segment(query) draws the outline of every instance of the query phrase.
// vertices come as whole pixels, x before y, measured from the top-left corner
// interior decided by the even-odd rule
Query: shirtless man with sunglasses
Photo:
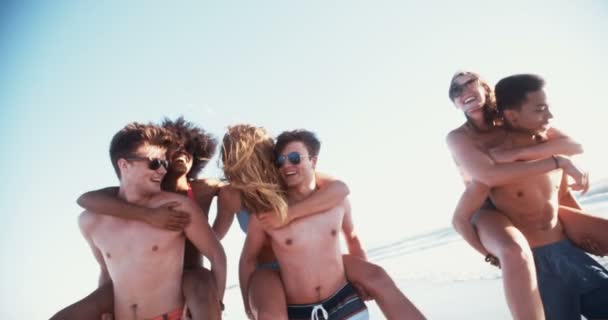
[[[239,276],[245,309],[249,310],[248,292],[252,276],[259,262],[258,258],[264,247],[270,243],[277,260],[281,279],[285,291],[288,319],[326,319],[330,320],[351,319],[369,319],[367,308],[353,286],[347,279],[338,235],[343,234],[350,254],[365,261],[366,257],[353,226],[349,202],[345,199],[340,203],[323,212],[297,219],[280,229],[266,228],[255,214],[250,217],[246,241],[241,256],[239,267]],[[305,130],[295,130],[282,133],[277,139],[275,164],[286,187],[288,205],[303,201],[317,191],[315,168],[321,144],[313,133]],[[417,309],[411,306],[411,318],[424,319]]]
[[[172,161],[153,159],[149,164],[150,169],[157,170],[162,164],[167,170],[161,184],[162,190],[186,196],[195,202],[203,210],[198,213],[206,221],[212,198],[219,192],[220,182],[212,179],[195,179],[216,151],[217,140],[204,130],[180,117],[175,120],[165,119],[161,126],[170,131],[173,142],[167,156]],[[135,220],[163,229],[173,231],[182,231],[189,224],[191,215],[178,208],[179,202],[168,202],[158,208],[149,208],[130,203],[118,197],[118,187],[111,187],[99,190],[87,192],[78,199],[78,203],[87,210],[124,219]],[[197,249],[190,241],[186,241],[184,256],[182,287],[189,314],[193,320],[202,319],[220,319],[222,307],[221,297],[218,297],[214,277],[208,269],[203,267],[201,256]],[[58,312],[51,320],[98,319],[103,314],[111,313],[113,308],[112,282],[108,282],[80,301]]]
[[[190,223],[182,232],[159,229],[138,221],[97,214],[91,211],[84,211],[79,218],[80,228],[101,268],[99,282],[101,286],[111,279],[113,283],[113,312],[115,320],[128,319],[181,319],[184,314],[184,299],[182,293],[182,279],[185,238],[189,239],[200,253],[206,256],[211,262],[211,270],[216,286],[216,295],[221,298],[224,294],[226,279],[226,257],[223,249],[198,206],[192,201],[175,193],[163,192],[160,187],[167,170],[166,149],[171,140],[169,132],[157,126],[133,123],[126,126],[114,136],[110,149],[111,160],[120,181],[118,197],[126,202],[146,208],[156,208],[172,202],[179,210],[190,214]]]

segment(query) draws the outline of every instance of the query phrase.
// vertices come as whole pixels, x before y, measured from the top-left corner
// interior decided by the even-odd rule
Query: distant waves
[[[475,280],[495,279],[501,277],[501,271],[483,262],[483,257],[472,249],[451,227],[445,227],[428,232],[407,237],[371,248],[367,252],[370,261],[380,264],[390,273],[392,277],[399,281],[418,280],[445,282]],[[584,210],[592,214],[608,218],[608,180],[602,180],[595,184],[586,195],[576,197]],[[595,257],[603,266],[608,268],[608,258],[599,258]]]

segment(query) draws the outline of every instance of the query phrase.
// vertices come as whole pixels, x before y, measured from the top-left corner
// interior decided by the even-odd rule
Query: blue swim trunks
[[[348,282],[332,296],[324,300],[314,304],[302,305],[288,305],[288,318],[291,320],[301,319],[330,320],[368,320],[369,316],[367,308],[363,301],[360,298],[352,285]]]
[[[265,269],[276,270],[280,270],[280,266],[278,262],[274,261],[276,262],[262,263],[258,264],[256,267],[256,269]]]
[[[539,288],[547,320],[564,320],[579,319],[582,314],[588,319],[608,318],[608,271],[582,250],[574,245],[570,240],[564,240],[532,249],[536,267]]]

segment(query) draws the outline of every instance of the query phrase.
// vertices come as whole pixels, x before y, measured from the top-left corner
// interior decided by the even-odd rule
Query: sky
[[[131,121],[158,122],[164,117],[174,118],[182,115],[220,138],[230,124],[247,123],[263,126],[275,135],[285,130],[304,128],[315,131],[323,142],[317,168],[349,183],[355,223],[367,248],[449,225],[451,213],[463,187],[445,143],[445,135],[465,119],[447,98],[448,83],[455,70],[475,70],[491,83],[514,73],[537,73],[546,79],[548,100],[555,118],[554,124],[585,145],[585,154],[578,162],[591,173],[591,181],[606,177],[605,120],[608,113],[605,97],[608,71],[608,4],[604,1],[434,1],[223,1],[106,1],[7,1],[0,4],[0,142],[4,155],[0,175],[6,181],[0,193],[0,214],[4,229],[0,236],[0,317],[11,319],[21,318],[44,319],[95,288],[98,268],[77,228],[76,218],[81,210],[74,201],[84,191],[117,184],[107,153],[112,134]],[[235,264],[243,238],[233,229],[223,245]],[[201,176],[221,177],[216,159]],[[228,278],[229,285],[237,282],[235,273]]]

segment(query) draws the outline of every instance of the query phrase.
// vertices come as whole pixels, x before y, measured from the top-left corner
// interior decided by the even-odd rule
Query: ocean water
[[[368,249],[368,256],[370,260],[384,267],[408,298],[430,319],[512,319],[503,292],[501,271],[485,262],[482,256],[473,249],[450,227],[444,227],[427,232],[407,237]],[[577,197],[584,210],[596,215],[608,218],[608,183],[596,184],[586,195]],[[384,319],[383,315],[375,303],[369,301],[370,319]],[[593,257],[608,269],[608,258]]]
[[[499,269],[484,262],[483,257],[468,245],[452,227],[444,227],[432,231],[407,237],[368,249],[367,253],[370,261],[382,265],[395,278],[401,281],[417,281],[421,280],[435,282],[458,281],[493,279],[501,279],[501,273]],[[585,195],[576,197],[586,212],[608,218],[608,181],[602,181],[588,191]],[[608,267],[608,257],[595,257],[603,266]]]
[[[418,306],[429,319],[510,319],[502,290],[501,271],[483,261],[483,257],[474,250],[450,227],[447,220],[444,226],[429,231],[406,235],[400,238],[384,241],[367,249],[369,259],[385,268],[404,293]],[[48,304],[39,310],[23,308],[7,308],[0,313],[5,319],[41,319],[49,317],[58,310],[87,294],[94,288],[95,282],[79,284],[81,291],[61,290],[55,293],[52,286],[42,285],[40,292],[27,292],[28,297],[33,294],[40,299],[45,298]],[[223,318],[229,320],[246,319],[242,306],[237,273],[238,260],[244,237],[243,233],[230,231],[223,242],[227,245],[229,275],[225,301],[227,308]],[[586,195],[579,197],[580,202],[586,211],[608,218],[608,183],[595,183]],[[94,274],[85,274],[82,279],[95,279],[97,270],[87,250],[81,261],[92,262],[89,268],[78,263],[73,270],[91,268]],[[383,319],[381,312],[373,302],[368,302],[371,319]],[[608,267],[608,259],[604,258],[599,261]],[[76,283],[68,285],[72,287],[77,287]],[[66,257],[67,262],[74,257]],[[35,316],[17,316],[26,314]],[[481,305],[477,301],[485,301]],[[9,306],[7,299],[4,303]],[[20,289],[16,288],[18,294]]]
[[[469,246],[451,227],[445,226],[430,231],[408,236],[368,248],[367,251],[369,260],[383,267],[411,301],[430,319],[511,319],[503,292],[501,270],[485,262],[482,256]],[[586,195],[578,197],[583,209],[590,213],[608,218],[608,183],[597,183]],[[238,283],[231,283],[226,293],[226,299],[232,305],[241,305]],[[239,306],[230,309],[224,314],[225,319],[244,319],[244,314]],[[370,312],[370,319],[384,319],[382,313],[374,302],[367,302]],[[608,267],[608,258],[596,258],[606,267]]]

